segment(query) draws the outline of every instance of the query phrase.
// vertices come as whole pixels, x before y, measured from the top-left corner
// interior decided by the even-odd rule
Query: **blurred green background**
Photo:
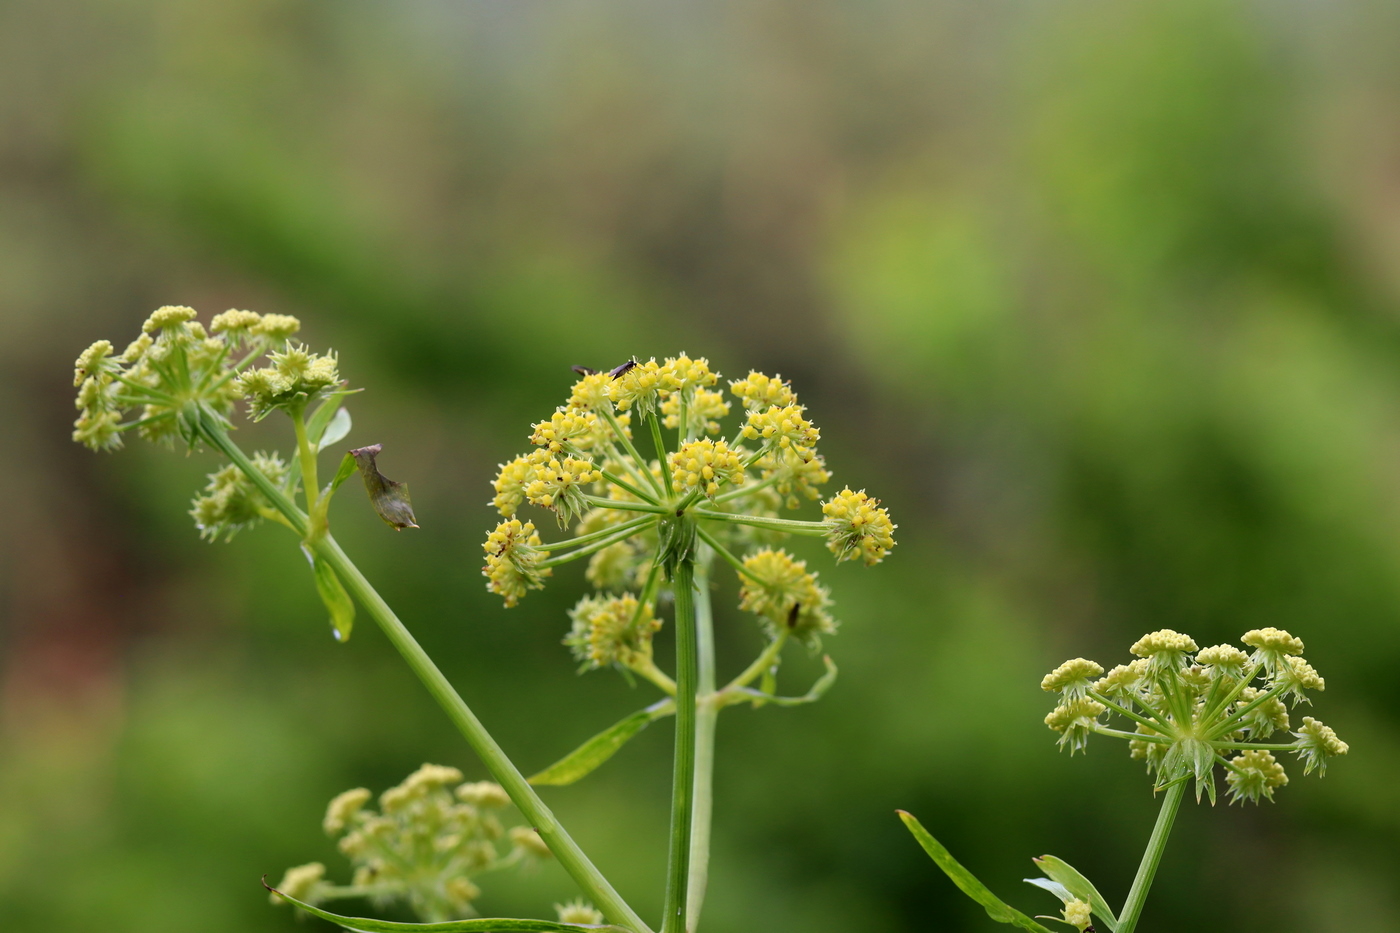
[[[150,309],[168,303],[298,314],[314,347],[334,347],[356,386],[354,443],[383,442],[385,472],[412,485],[422,531],[392,535],[353,495],[336,502],[336,531],[523,769],[536,769],[649,697],[606,672],[579,678],[560,641],[582,574],[564,573],[509,613],[485,593],[478,568],[493,469],[566,394],[573,363],[610,367],[630,355],[702,354],[733,378],[753,367],[791,377],[819,426],[836,479],[881,496],[899,521],[901,547],[879,568],[835,567],[813,550],[844,627],[828,644],[843,674],[816,707],[728,712],[720,725],[716,856],[705,928],[715,932],[997,930],[933,868],[892,814],[910,808],[994,889],[1027,912],[1048,912],[1052,899],[1020,882],[1044,851],[1065,857],[1121,901],[1156,811],[1146,775],[1107,739],[1072,760],[1056,751],[1038,678],[1069,655],[1118,663],[1141,632],[1169,625],[1210,644],[1268,624],[1300,634],[1330,687],[1315,711],[1353,746],[1323,779],[1294,777],[1273,806],[1185,808],[1141,930],[1395,931],[1400,925],[1394,853],[1400,829],[1400,183],[1400,8],[1387,3],[837,2],[242,2],[0,1],[0,421],[8,483],[0,561],[0,928],[21,933],[295,930],[293,917],[268,905],[257,877],[314,858],[348,872],[317,825],[326,799],[355,784],[382,790],[425,760],[485,773],[367,619],[347,646],[333,643],[302,559],[284,530],[264,527],[217,546],[200,543],[184,509],[214,461],[141,446],[99,457],[70,444],[70,360],[99,336],[124,346]],[[654,917],[662,890],[670,731],[654,726],[586,782],[546,797],[627,897]],[[573,888],[553,864],[526,878],[483,879],[486,912],[543,916]],[[727,581],[718,592],[723,670],[745,664],[759,641]],[[240,432],[249,447],[287,443],[272,421]],[[815,664],[794,651],[787,684],[802,690]]]

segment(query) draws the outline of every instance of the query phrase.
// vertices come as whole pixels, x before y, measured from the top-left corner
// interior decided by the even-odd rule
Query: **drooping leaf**
[[[730,688],[736,695],[746,699],[753,699],[755,705],[770,703],[780,706],[788,707],[815,702],[825,694],[836,680],[838,673],[837,667],[829,656],[823,656],[823,662],[826,669],[824,674],[816,681],[806,694],[798,697],[775,696],[767,692],[748,687]]]
[[[316,554],[303,546],[303,551],[311,562],[317,590],[329,614],[333,634],[337,641],[344,642],[348,640],[352,631],[355,614],[354,603],[333,567]]]
[[[352,425],[352,420],[347,408],[341,406],[335,413],[331,420],[326,426],[317,443],[317,451],[321,452],[344,439],[350,432]]]
[[[268,885],[264,879],[263,886],[284,900],[306,912],[358,933],[561,933],[628,933],[624,928],[610,925],[582,925],[530,919],[476,919],[427,923],[396,922],[339,915],[311,905],[291,897]]]
[[[562,786],[576,782],[600,766],[610,758],[627,742],[653,721],[673,714],[675,710],[674,701],[668,698],[632,714],[592,737],[560,760],[528,779],[530,784],[538,786]]]
[[[983,907],[992,920],[1038,933],[1052,933],[1048,929],[1030,917],[1004,903],[954,858],[919,822],[912,814],[899,809],[898,814],[911,833],[933,860],[958,888]]]
[[[1076,899],[1074,895],[1063,885],[1048,878],[1028,878],[1022,880],[1027,883],[1041,888],[1048,891],[1057,897],[1063,904],[1067,904]]]
[[[1089,880],[1067,863],[1055,856],[1045,855],[1032,861],[1051,879],[1061,885],[1075,897],[1088,903],[1092,911],[1111,933],[1116,933],[1118,920],[1106,901]]]
[[[375,444],[350,451],[362,475],[371,504],[382,519],[397,530],[408,528],[418,528],[406,484],[387,479],[377,468],[376,459],[383,449],[381,445]]]

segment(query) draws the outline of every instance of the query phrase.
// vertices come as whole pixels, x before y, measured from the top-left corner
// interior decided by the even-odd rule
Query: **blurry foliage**
[[[1043,725],[1038,677],[1067,654],[1101,655],[1159,625],[1222,641],[1262,624],[1300,633],[1331,688],[1328,719],[1353,745],[1349,759],[1268,809],[1184,810],[1147,910],[1146,929],[1389,930],[1400,924],[1389,856],[1400,830],[1396,657],[1400,657],[1400,370],[1390,204],[1398,140],[1384,131],[1400,87],[1389,49],[1400,23],[1384,4],[1318,9],[1233,3],[837,3],[659,7],[622,3],[203,4],[64,1],[0,6],[0,415],[16,485],[1,543],[0,910],[7,931],[294,929],[291,918],[267,907],[257,876],[304,858],[337,859],[318,829],[321,803],[346,785],[386,786],[425,759],[482,771],[376,633],[333,644],[303,569],[258,531],[216,548],[200,543],[183,510],[210,464],[145,453],[107,460],[68,444],[68,362],[95,337],[124,332],[160,303],[299,314],[359,386],[354,443],[384,442],[396,477],[411,482],[423,531],[391,536],[371,513],[336,503],[336,532],[524,768],[543,765],[636,705],[624,684],[578,681],[563,647],[569,576],[510,615],[485,595],[477,569],[492,471],[572,378],[567,368],[686,348],[733,372],[754,365],[800,379],[837,471],[857,463],[901,522],[902,551],[873,574],[829,573],[842,616],[842,678],[825,703],[781,718],[736,715],[722,727],[709,930],[836,930],[987,929],[985,916],[935,873],[892,814],[910,808],[994,890],[1012,893],[1035,855],[1053,849],[1120,898],[1154,814],[1136,765],[1113,755],[1060,757]],[[650,729],[589,781],[550,795],[579,839],[644,913],[660,901],[669,735]],[[533,878],[492,888],[485,910],[542,914],[573,891],[550,865]]]

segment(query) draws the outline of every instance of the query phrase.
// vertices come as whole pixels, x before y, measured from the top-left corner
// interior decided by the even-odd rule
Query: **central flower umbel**
[[[707,361],[682,355],[662,361],[629,362],[608,373],[583,370],[565,405],[536,425],[530,439],[535,449],[499,467],[493,503],[504,520],[485,542],[487,587],[513,605],[530,589],[541,588],[552,566],[590,556],[587,579],[638,616],[626,625],[592,604],[578,619],[607,619],[630,640],[627,645],[599,645],[599,633],[574,632],[571,645],[590,644],[588,664],[599,658],[648,658],[652,619],[664,566],[692,544],[685,528],[741,574],[746,608],[757,611],[770,631],[811,643],[834,630],[825,590],[802,562],[771,546],[791,534],[823,537],[839,561],[859,557],[869,564],[879,563],[893,546],[893,522],[878,500],[847,488],[823,504],[821,520],[787,520],[779,514],[818,500],[831,475],[816,448],[820,435],[786,381],[755,372],[727,386],[742,415],[727,435],[723,425],[734,407]],[[521,523],[515,513],[527,503],[553,512],[561,528],[573,526],[574,538],[542,544],[532,521]]]
[[[1328,758],[1346,754],[1348,748],[1327,725],[1306,716],[1292,743],[1267,743],[1260,741],[1291,727],[1286,699],[1306,703],[1305,690],[1323,691],[1325,682],[1302,656],[1303,641],[1275,627],[1248,631],[1241,640],[1253,653],[1225,644],[1199,649],[1191,637],[1166,629],[1143,636],[1130,649],[1139,659],[1105,672],[1099,664],[1079,657],[1066,662],[1044,677],[1041,688],[1061,694],[1060,705],[1046,717],[1046,724],[1061,734],[1060,743],[1073,753],[1084,748],[1091,733],[1129,739],[1131,757],[1145,761],[1160,787],[1195,777],[1198,800],[1203,792],[1215,800],[1214,766],[1223,765],[1232,800],[1272,799],[1273,791],[1289,780],[1272,752],[1291,752],[1303,759],[1305,774],[1316,768],[1322,773]],[[1135,725],[1134,733],[1112,729],[1102,719],[1105,714],[1123,716]]]

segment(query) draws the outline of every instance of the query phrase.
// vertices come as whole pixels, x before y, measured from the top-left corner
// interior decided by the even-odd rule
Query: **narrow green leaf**
[[[563,786],[576,782],[600,766],[610,758],[627,742],[653,721],[673,714],[675,709],[674,701],[668,698],[636,712],[594,736],[554,764],[528,779],[531,785]]]
[[[342,440],[349,434],[352,426],[352,420],[347,408],[341,406],[336,412],[324,430],[317,442],[317,452],[323,451]]]
[[[336,473],[328,487],[327,494],[332,494],[351,476],[356,472],[357,462],[352,454],[347,453],[343,456]]]
[[[411,504],[406,484],[388,479],[377,468],[376,459],[383,449],[381,445],[375,444],[350,451],[362,475],[371,504],[382,519],[397,530],[418,527]]]
[[[725,693],[733,691],[733,695],[739,698],[728,702],[743,702],[752,698],[756,705],[771,703],[779,706],[788,707],[811,703],[820,699],[836,680],[838,669],[829,656],[824,656],[823,660],[826,671],[803,696],[795,697],[774,696],[770,693],[747,687],[728,688]]]
[[[1063,860],[1051,855],[1045,855],[1032,861],[1049,877],[1061,885],[1075,897],[1088,903],[1092,911],[1111,933],[1116,933],[1118,920],[1106,901],[1091,882],[1079,872]]]
[[[1057,897],[1065,905],[1076,898],[1073,894],[1059,882],[1043,878],[1033,878],[1022,879],[1027,883],[1048,891]]]
[[[354,393],[350,391],[338,391],[328,396],[320,403],[307,420],[307,434],[309,442],[314,446],[322,445],[324,436],[328,426],[338,415],[344,399]]]
[[[348,640],[352,630],[355,613],[354,603],[334,569],[318,555],[302,547],[312,564],[317,590],[329,614],[333,634],[337,641],[343,642]]]
[[[335,914],[293,898],[269,886],[264,879],[263,885],[279,897],[306,912],[358,933],[561,933],[629,933],[623,928],[610,925],[581,925],[529,919],[476,919],[428,923],[411,923],[352,917]]]
[[[896,811],[911,833],[933,860],[958,888],[983,907],[992,920],[1038,933],[1052,933],[1048,929],[1030,917],[1012,908],[999,899],[952,856],[919,822],[911,813],[900,810]]]

